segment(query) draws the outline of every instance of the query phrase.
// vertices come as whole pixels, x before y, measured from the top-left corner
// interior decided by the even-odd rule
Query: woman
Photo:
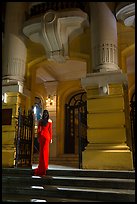
[[[52,122],[50,118],[49,120],[49,114],[48,110],[44,110],[43,112],[42,119],[39,120],[38,127],[38,139],[40,152],[39,153],[39,163],[38,168],[34,169],[34,175],[38,175],[41,176],[46,175],[46,170],[48,169],[49,153],[49,143],[52,143]]]

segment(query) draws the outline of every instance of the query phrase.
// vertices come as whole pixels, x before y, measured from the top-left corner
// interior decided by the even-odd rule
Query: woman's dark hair
[[[43,113],[41,121],[41,125],[44,126],[46,126],[48,122],[49,117],[49,113],[48,110],[44,110]]]

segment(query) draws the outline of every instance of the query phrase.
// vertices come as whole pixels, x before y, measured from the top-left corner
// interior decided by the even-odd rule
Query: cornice
[[[118,21],[123,21],[126,26],[131,26],[135,27],[135,3],[131,2],[128,3],[119,5],[118,7],[117,5],[116,12],[116,17]]]

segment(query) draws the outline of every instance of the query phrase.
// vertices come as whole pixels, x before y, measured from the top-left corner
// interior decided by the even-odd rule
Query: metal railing
[[[32,110],[28,111],[28,115],[25,115],[25,110],[23,114],[20,107],[19,106],[18,113],[18,114],[16,126],[15,143],[16,150],[15,163],[15,167],[20,167],[27,166],[27,167],[31,166],[32,154],[33,141],[34,123],[33,111]]]
[[[130,109],[131,107],[130,114],[131,128],[132,143],[133,158],[134,168],[135,166],[135,93],[134,93],[131,99],[130,104]]]
[[[34,5],[31,6],[28,13],[26,15],[26,20],[27,20],[32,17],[43,14],[49,10],[53,10],[56,11],[64,9],[66,9],[79,8],[84,11],[86,10],[87,3],[85,2],[78,1],[74,1],[70,2],[71,1],[63,2],[58,1],[54,2],[39,2],[38,4]]]

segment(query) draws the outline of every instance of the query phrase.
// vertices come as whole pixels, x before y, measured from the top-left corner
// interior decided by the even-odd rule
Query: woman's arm
[[[52,120],[50,118],[48,122],[49,122],[49,127],[50,139],[50,143],[52,143]]]

